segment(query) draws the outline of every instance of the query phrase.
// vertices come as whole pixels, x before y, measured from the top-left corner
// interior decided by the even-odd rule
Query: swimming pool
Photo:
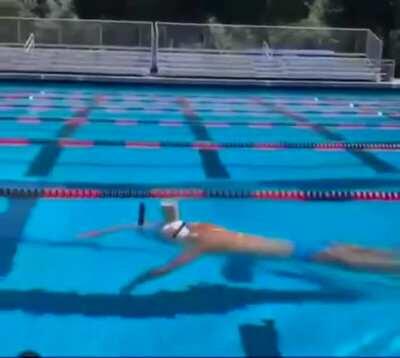
[[[228,355],[235,356],[258,355],[400,355],[400,339],[398,332],[400,285],[397,277],[354,272],[297,262],[259,261],[238,257],[205,257],[179,271],[139,287],[129,296],[119,294],[120,288],[141,272],[169,261],[180,250],[133,234],[118,234],[92,241],[80,241],[76,236],[85,231],[135,221],[139,202],[146,202],[148,220],[160,220],[158,199],[56,200],[0,198],[1,239],[0,244],[0,323],[0,355],[13,355],[30,348],[44,355]],[[376,192],[400,190],[400,155],[388,147],[364,151],[323,145],[330,142],[392,144],[400,140],[400,101],[396,91],[376,91],[219,88],[215,87],[95,86],[85,84],[3,83],[0,88],[0,187],[36,187],[96,188],[107,191],[130,188],[140,191],[166,187],[240,191],[261,189],[319,192],[370,190]],[[302,242],[341,241],[381,248],[398,249],[400,203],[395,201],[318,201],[190,198],[181,202],[181,210],[185,220],[211,222],[236,230]],[[198,147],[202,145],[220,144],[211,148]],[[290,148],[287,143],[297,143],[298,147]]]

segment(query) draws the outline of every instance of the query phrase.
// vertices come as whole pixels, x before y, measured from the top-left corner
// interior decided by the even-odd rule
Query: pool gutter
[[[223,79],[170,77],[152,76],[123,76],[80,74],[54,74],[32,73],[9,72],[5,73],[0,73],[0,80],[28,80],[76,82],[109,83],[155,84],[162,85],[194,85],[242,87],[244,86],[253,87],[272,87],[325,88],[376,89],[400,89],[400,79],[396,79],[390,82],[370,82],[318,80],[266,80],[244,79]]]

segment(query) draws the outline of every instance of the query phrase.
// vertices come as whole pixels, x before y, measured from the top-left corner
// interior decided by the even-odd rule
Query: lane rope
[[[366,106],[382,108],[382,104],[393,106],[400,106],[400,101],[396,100],[384,99],[380,101],[362,100],[355,98],[350,98],[346,99],[340,98],[323,98],[313,97],[297,98],[269,96],[258,97],[256,98],[273,104],[304,105],[342,106],[352,108],[359,106]],[[75,101],[86,100],[92,96],[81,93],[76,94],[72,93],[66,96],[65,93],[49,92],[19,92],[17,93],[9,93],[5,95],[0,95],[1,99],[10,100],[20,100],[27,99],[31,96],[36,99],[52,100],[51,99],[67,101]],[[152,95],[148,94],[115,96],[116,95],[103,95],[99,96],[103,102],[109,102],[134,101],[149,102],[176,103],[176,97],[165,94]],[[193,103],[216,104],[248,104],[255,97],[250,97],[247,99],[243,99],[220,97],[199,96],[195,97],[188,97]]]
[[[263,142],[221,142],[193,141],[195,142],[175,141],[147,141],[103,140],[71,139],[68,138],[59,139],[17,138],[0,138],[0,147],[26,147],[36,145],[43,145],[52,144],[57,145],[62,148],[82,148],[105,147],[119,147],[127,149],[137,149],[158,150],[164,148],[186,149],[199,150],[210,150],[247,149],[264,151],[297,150],[334,151],[334,152],[347,150],[356,151],[378,151],[391,152],[400,150],[400,142],[383,143],[369,142],[358,143],[346,142],[319,143],[311,142],[290,143],[290,142],[267,143]]]
[[[229,199],[227,200],[248,199],[274,201],[324,201],[328,202],[337,201],[368,201],[391,202],[400,202],[400,191],[357,191],[335,190],[326,191],[310,190],[306,191],[296,190],[257,190],[235,189],[204,189],[196,188],[182,189],[178,188],[164,189],[157,188],[140,190],[136,189],[117,189],[63,188],[48,187],[46,188],[24,188],[0,187],[0,197],[22,199],[26,198],[71,200],[76,199],[171,199]]]
[[[120,119],[97,118],[93,119],[70,120],[69,118],[59,117],[48,117],[22,116],[18,118],[12,117],[0,117],[0,122],[15,122],[19,124],[34,125],[41,125],[47,123],[62,123],[68,125],[80,125],[84,126],[97,124],[119,126],[146,126],[175,127],[185,127],[189,124],[194,125],[199,125],[197,121],[189,120],[185,121],[177,120],[152,120]],[[285,122],[251,121],[203,121],[201,125],[210,128],[247,127],[253,129],[269,129],[277,127],[281,127],[301,129],[312,129],[315,125],[346,130],[365,130],[369,129],[378,130],[400,130],[400,124],[384,123],[377,124],[375,123],[353,123],[349,122],[331,123],[326,123],[314,122],[311,124],[300,124]]]
[[[326,117],[330,116],[355,115],[359,117],[382,116],[382,112],[374,110],[358,110],[349,108],[348,110],[337,108],[333,110],[319,110],[304,105],[296,109],[297,113],[309,115],[318,115]],[[55,104],[43,103],[43,104],[35,102],[31,104],[24,104],[2,103],[0,106],[0,111],[27,109],[34,111],[70,110],[72,106],[74,111],[82,110],[85,106],[81,104],[76,104],[72,103],[68,104]],[[97,105],[97,110],[109,111],[112,113],[126,113],[130,111],[140,111],[144,113],[166,112],[171,113],[176,113],[180,111],[177,107],[165,106],[164,107],[158,106],[153,107],[148,105],[130,105],[124,106],[120,105],[112,106]],[[243,105],[249,108],[244,108],[206,107],[197,108],[195,112],[204,113],[214,113],[243,114],[268,116],[272,116],[279,113],[273,110],[258,110],[249,105]],[[278,103],[275,105],[279,105],[283,103]]]

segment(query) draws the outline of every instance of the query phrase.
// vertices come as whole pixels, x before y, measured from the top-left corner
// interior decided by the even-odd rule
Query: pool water
[[[336,355],[398,356],[400,352],[399,320],[400,316],[400,280],[398,276],[346,271],[342,269],[292,261],[258,260],[246,257],[205,257],[161,279],[138,286],[130,295],[120,295],[120,288],[142,272],[166,263],[179,254],[180,249],[126,231],[94,240],[77,239],[82,232],[136,221],[139,199],[86,200],[0,199],[0,323],[0,355],[15,355],[29,348],[43,355],[68,355],[245,356]],[[149,142],[288,143],[369,142],[391,143],[400,140],[400,97],[395,91],[349,91],[153,86],[101,86],[40,83],[2,83],[0,89],[0,180],[1,186],[124,188],[192,187],[254,189],[259,188],[311,190],[400,190],[400,156],[394,150],[359,153],[348,151],[285,150],[266,151],[233,148],[201,152],[192,148],[128,149],[123,145],[126,141]],[[210,222],[238,231],[308,243],[343,242],[393,250],[399,250],[399,202],[315,202],[199,199],[180,201],[181,213],[186,221]],[[62,138],[89,140],[98,145],[82,148],[61,148],[56,141]],[[146,218],[151,221],[161,220],[160,200],[146,199]],[[44,143],[27,146],[8,146],[6,139],[42,139]]]

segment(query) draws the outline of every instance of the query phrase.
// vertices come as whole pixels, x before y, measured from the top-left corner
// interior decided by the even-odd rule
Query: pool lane
[[[396,121],[378,113],[380,109],[390,107],[390,111],[398,110],[400,105],[392,95],[380,102],[373,98],[352,95],[349,99],[315,95],[309,94],[301,96],[278,92],[264,95],[259,91],[238,96],[229,91],[211,96],[203,90],[178,90],[173,94],[168,90],[140,88],[134,91],[128,90],[109,91],[105,90],[68,90],[64,93],[58,90],[31,89],[19,94],[17,90],[9,94],[0,113],[1,138],[15,138],[50,139],[58,137],[69,131],[68,120],[76,116],[87,123],[70,128],[70,138],[84,140],[181,141],[246,142],[275,142],[324,143],[342,139],[348,142],[400,141],[400,128],[395,127]],[[213,152],[184,149],[136,150],[108,147],[81,148],[69,149],[61,151],[48,173],[48,180],[56,182],[129,183],[181,184],[185,182],[212,183],[217,179],[227,184],[274,182],[278,184],[297,179],[312,183],[319,178],[324,181],[343,179],[371,180],[372,186],[376,186],[378,177],[374,165],[364,165],[356,156],[373,156],[375,162],[384,163],[391,170],[383,179],[391,179],[390,186],[398,177],[397,172],[399,164],[396,152],[353,153],[345,152],[320,152],[304,150],[269,152],[234,149]],[[29,178],[24,176],[25,168],[33,158],[32,152],[40,151],[39,145],[27,148],[1,148],[0,154],[5,170],[0,173],[0,180],[35,180],[35,170]],[[182,98],[189,102],[196,119],[188,118],[182,110]],[[98,99],[86,116],[79,115],[89,99],[94,97]],[[265,125],[234,125],[243,121],[250,123],[261,123]],[[299,123],[298,116],[306,120]]]
[[[120,288],[140,272],[164,263],[178,254],[178,250],[136,235],[116,234],[98,241],[82,242],[75,237],[83,231],[134,221],[137,215],[138,200],[70,201],[40,201],[32,209],[17,207],[7,202],[0,220],[10,224],[8,213],[26,221],[10,225],[21,231],[11,233],[19,239],[18,248],[8,259],[10,269],[0,282],[0,318],[9,327],[0,334],[3,354],[16,355],[23,344],[45,355],[160,355],[221,355],[244,356],[255,336],[249,329],[264,330],[264,321],[273,322],[277,341],[276,349],[284,356],[296,354],[327,355],[396,354],[400,352],[395,343],[399,296],[395,282],[373,275],[349,274],[336,269],[275,262],[259,263],[253,267],[251,277],[244,283],[232,283],[225,270],[227,262],[220,258],[205,258],[169,276],[139,288],[133,295],[126,297],[119,295]],[[51,170],[44,176],[25,176],[33,160],[43,148],[35,146],[26,148],[0,147],[0,181],[6,179],[28,182],[79,183],[84,181],[112,186],[116,183],[198,183],[214,185],[252,186],[256,183],[284,188],[331,188],[341,184],[356,188],[400,188],[397,173],[379,174],[346,152],[289,151],[267,152],[235,149],[218,151],[218,158],[229,173],[229,178],[210,177],[204,170],[204,163],[198,151],[172,149],[132,151],[121,148],[63,149]],[[186,200],[181,203],[182,215],[189,221],[211,222],[234,229],[270,237],[281,237],[303,242],[342,241],[365,245],[391,248],[397,247],[399,203],[319,203],[238,201]],[[187,126],[181,128],[135,127],[118,128],[94,125],[76,127],[72,138],[108,139],[133,137],[139,140],[148,136],[155,140],[197,140],[196,133]],[[213,141],[269,141],[282,139],[295,142],[323,140],[316,133],[299,128],[258,130],[244,128],[240,132],[235,128],[207,128],[207,134]],[[168,90],[139,90],[113,92],[101,89],[109,99],[131,95],[152,100],[182,96],[186,90],[170,95]],[[227,115],[215,110],[196,112],[202,120],[245,119],[247,111]],[[54,139],[62,128],[58,125],[45,135],[36,128],[29,132],[19,129],[8,134]],[[223,101],[234,92],[212,94],[191,89],[187,91],[188,97]],[[70,95],[85,102],[98,93],[94,90],[66,91],[57,89],[58,96]],[[152,108],[155,112],[127,111],[129,118],[163,119],[164,111]],[[157,200],[146,200],[148,220],[159,220],[161,216]],[[126,113],[99,112],[97,107],[89,114],[89,118],[124,118]],[[378,157],[400,166],[398,153],[377,152]],[[186,120],[177,104],[169,117]],[[57,108],[57,116],[72,116],[75,111]],[[319,327],[318,341],[312,327]],[[349,134],[349,142],[354,134],[343,130],[342,135]],[[259,113],[250,115],[260,121]],[[376,343],[365,347],[364,341]],[[251,93],[236,97],[255,96]],[[277,92],[278,99],[285,94]],[[283,118],[289,124],[293,119]]]
[[[119,295],[119,288],[140,272],[165,262],[177,254],[177,250],[135,235],[117,234],[99,241],[84,242],[74,239],[81,231],[128,222],[136,215],[137,201],[108,200],[99,202],[83,201],[40,201],[30,217],[23,233],[24,240],[15,259],[13,272],[0,282],[0,319],[11,322],[8,332],[12,338],[4,341],[2,352],[11,353],[28,337],[30,346],[46,355],[57,354],[61,351],[74,355],[83,352],[89,355],[103,354],[120,355],[140,352],[145,355],[163,352],[171,355],[191,352],[204,355],[228,352],[236,356],[245,354],[245,345],[241,344],[238,328],[244,325],[260,325],[264,319],[275,319],[279,336],[279,349],[282,355],[304,353],[334,354],[345,351],[356,351],[355,340],[361,344],[363,338],[357,322],[363,321],[363,333],[375,334],[379,322],[379,335],[392,328],[397,322],[398,295],[385,296],[389,289],[390,282],[372,275],[347,274],[333,269],[314,269],[305,265],[283,264],[271,262],[257,264],[254,280],[245,284],[232,285],[220,274],[224,263],[220,258],[205,258],[171,275],[137,289],[134,295],[126,297]],[[248,201],[189,201],[182,202],[182,212],[188,220],[201,220],[261,235],[316,242],[321,239],[321,227],[325,227],[323,240],[347,240],[368,246],[381,245],[396,245],[398,204],[382,205],[378,203],[272,203]],[[146,203],[149,218],[156,220],[161,218],[157,202],[149,199]],[[203,345],[197,345],[198,337],[210,324],[213,328],[209,336],[202,338]],[[190,331],[182,345],[169,344],[183,335],[184,331]],[[316,325],[321,327],[317,343],[311,328]],[[371,292],[371,282],[382,289]],[[68,332],[68,342],[59,341]],[[109,339],[117,331],[118,339]],[[347,334],[337,336],[338,329]],[[377,318],[374,313],[378,311],[383,314]],[[166,334],[170,341],[163,343]],[[318,225],[315,220],[318,211]],[[298,334],[302,337],[300,345]]]

